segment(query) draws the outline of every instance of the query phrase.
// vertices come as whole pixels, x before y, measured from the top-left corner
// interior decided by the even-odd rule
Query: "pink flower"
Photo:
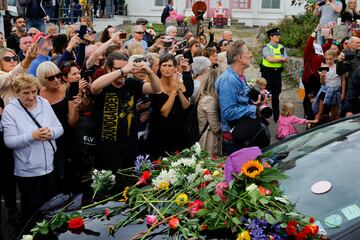
[[[158,221],[157,217],[154,215],[147,215],[146,218],[146,223],[147,225],[151,225],[151,226],[157,223]]]
[[[137,183],[134,185],[137,186],[144,184],[147,184],[147,180],[149,180],[151,176],[151,175],[150,171],[146,170],[147,171],[144,171],[142,175],[139,179]]]
[[[105,216],[108,217],[110,213],[110,212],[109,208],[106,208],[105,211]]]
[[[227,200],[227,197],[224,195],[223,190],[228,189],[229,186],[228,186],[227,182],[220,182],[216,184],[216,192],[215,190],[216,195],[220,197],[223,202]]]

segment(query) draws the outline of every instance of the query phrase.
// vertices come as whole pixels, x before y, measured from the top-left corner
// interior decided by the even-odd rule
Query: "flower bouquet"
[[[109,234],[113,234],[119,229],[136,222],[145,222],[148,228],[143,231],[135,233],[132,239],[147,239],[159,227],[168,229],[161,232],[169,238],[180,239],[201,239],[224,238],[241,240],[254,239],[294,239],[298,240],[307,239],[322,239],[318,234],[318,227],[314,223],[314,219],[298,213],[295,208],[281,192],[277,181],[287,177],[277,169],[272,167],[260,159],[251,159],[239,164],[236,158],[229,158],[225,163],[223,158],[214,159],[207,153],[200,150],[200,146],[198,144],[175,155],[170,155],[161,159],[151,162],[145,157],[139,157],[136,162],[136,169],[119,170],[118,174],[137,177],[137,183],[127,188],[115,197],[121,197],[126,204],[126,217],[109,227]],[[120,212],[115,209],[109,209],[98,214],[110,218]],[[249,156],[245,153],[241,156]]]

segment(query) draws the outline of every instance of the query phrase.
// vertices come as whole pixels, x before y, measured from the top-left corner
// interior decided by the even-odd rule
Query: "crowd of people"
[[[279,97],[282,87],[281,74],[288,59],[285,46],[280,44],[281,32],[277,27],[266,32],[269,40],[262,50],[261,76],[253,87],[248,83],[244,71],[252,64],[252,54],[244,41],[233,39],[232,32],[224,29],[221,39],[216,41],[211,29],[208,36],[202,29],[197,36],[189,31],[182,37],[177,37],[177,27],[170,26],[156,36],[149,33],[146,19],[138,18],[129,35],[112,26],[106,27],[97,40],[90,18],[82,16],[80,26],[69,26],[64,34],[51,25],[44,29],[34,27],[26,28],[29,18],[20,16],[14,19],[14,31],[0,45],[0,101],[1,193],[4,197],[10,221],[15,221],[18,211],[16,205],[16,183],[20,191],[22,223],[31,217],[41,205],[58,193],[74,193],[83,192],[92,168],[115,170],[133,166],[137,155],[149,155],[152,160],[183,149],[199,141],[202,148],[214,156],[228,155],[240,148],[251,146],[265,147],[270,144],[269,121],[277,122],[276,136],[281,139],[297,132],[293,124],[318,124],[347,115],[359,112],[360,80],[360,53],[360,38],[356,37],[334,41],[331,34],[326,35],[326,41],[322,46],[322,24],[317,27],[307,41],[304,52],[304,72],[302,78],[306,92],[304,103],[305,118],[294,117],[294,104],[287,102],[280,107]],[[324,5],[315,9],[316,14],[324,15],[330,8],[337,13],[337,7],[333,1],[327,0]],[[117,177],[120,188],[132,183],[132,179]],[[198,131],[189,139],[189,128]],[[351,9],[353,0],[349,0],[347,9]]]

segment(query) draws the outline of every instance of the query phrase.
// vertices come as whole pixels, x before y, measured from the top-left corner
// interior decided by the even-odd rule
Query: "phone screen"
[[[84,36],[87,32],[87,26],[83,25],[81,25],[80,28],[79,33],[79,37],[80,39],[84,39]]]
[[[79,91],[79,82],[77,81],[75,82],[71,82],[69,88],[68,95],[68,99],[69,101],[73,100],[74,97],[78,95]]]
[[[186,51],[183,53],[184,58],[188,59],[189,64],[192,64],[193,62],[193,60],[192,55],[190,50]]]

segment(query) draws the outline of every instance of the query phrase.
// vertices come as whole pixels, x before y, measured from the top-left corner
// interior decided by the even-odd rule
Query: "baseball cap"
[[[46,39],[50,37],[50,35],[48,35],[42,32],[38,32],[34,37],[33,35],[32,42],[34,43],[41,37]]]

